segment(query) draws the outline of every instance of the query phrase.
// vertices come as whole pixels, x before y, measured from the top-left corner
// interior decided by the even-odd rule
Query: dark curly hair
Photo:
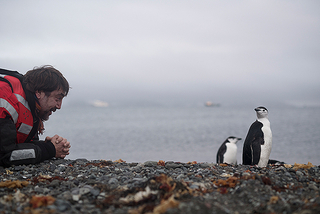
[[[47,94],[51,94],[51,92],[57,90],[62,89],[64,92],[64,94],[66,97],[69,91],[69,84],[68,82],[61,73],[61,72],[56,69],[52,66],[48,65],[40,67],[37,67],[32,70],[28,71],[24,76],[23,81],[24,84],[26,89],[34,93],[37,91],[42,91],[46,93]]]

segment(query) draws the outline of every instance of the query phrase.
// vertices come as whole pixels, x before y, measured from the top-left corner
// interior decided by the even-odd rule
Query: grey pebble
[[[166,163],[165,166],[165,168],[169,169],[173,169],[177,168],[182,167],[180,164],[174,163]]]
[[[118,184],[118,180],[116,178],[112,178],[107,182],[110,184]]]
[[[153,167],[157,166],[158,162],[154,161],[146,161],[144,164],[144,166],[149,167]]]
[[[58,211],[63,212],[71,209],[71,205],[72,206],[69,201],[65,200],[57,199],[55,202],[56,208],[57,206]]]

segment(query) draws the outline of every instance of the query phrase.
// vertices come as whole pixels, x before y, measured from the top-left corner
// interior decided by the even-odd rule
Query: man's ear
[[[36,90],[38,91],[35,91],[35,94],[38,99],[39,99],[43,96],[41,95],[45,92],[40,91]]]

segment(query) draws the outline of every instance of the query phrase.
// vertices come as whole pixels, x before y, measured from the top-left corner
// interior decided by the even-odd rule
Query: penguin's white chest
[[[272,147],[272,133],[270,128],[270,124],[269,121],[263,121],[263,124],[262,131],[264,135],[264,145],[261,145],[261,150],[260,159],[258,165],[259,167],[263,167],[267,166],[268,162]]]
[[[232,143],[226,143],[226,147],[227,147],[226,151],[224,155],[224,161],[223,161],[224,163],[233,164],[237,164],[237,145]]]

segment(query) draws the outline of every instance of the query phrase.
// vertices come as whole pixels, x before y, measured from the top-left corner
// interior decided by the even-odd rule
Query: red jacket
[[[26,96],[21,84],[20,80],[12,76],[0,74],[0,77],[3,77],[11,83],[12,88],[6,82],[0,81],[0,91],[1,89],[0,96],[0,118],[5,118],[9,115],[13,121],[15,125],[17,132],[17,136],[16,143],[23,143],[27,138],[33,126],[33,117],[28,103],[26,99]]]
[[[22,84],[23,76],[17,72],[0,69],[0,165],[5,166],[25,164],[34,164],[55,157],[55,153],[56,153],[54,145],[50,142],[40,141],[37,134],[39,121],[35,114],[35,95],[29,91],[24,89]]]

